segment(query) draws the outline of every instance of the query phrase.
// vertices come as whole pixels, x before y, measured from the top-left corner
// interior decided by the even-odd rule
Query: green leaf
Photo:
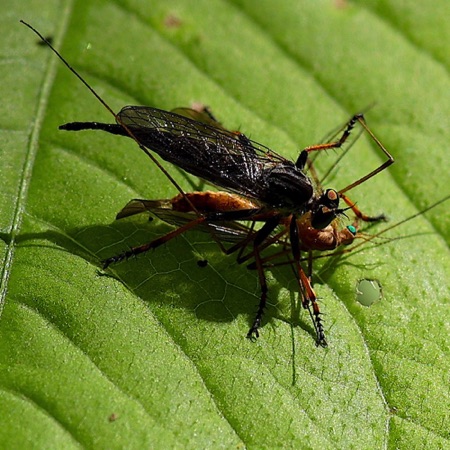
[[[27,20],[44,33],[115,111],[130,103],[169,109],[198,102],[209,105],[226,128],[235,129],[293,159],[301,148],[315,143],[356,112],[376,103],[367,113],[368,124],[397,160],[393,167],[351,191],[351,197],[368,214],[386,213],[394,224],[448,194],[449,99],[447,1],[439,0],[431,7],[415,2],[362,1],[152,1],[39,2],[29,0],[4,6],[1,99],[1,214],[2,258],[0,344],[0,444],[6,448],[246,448],[444,448],[449,446],[449,326],[450,220],[446,203],[383,235],[390,238],[407,237],[315,264],[314,277],[330,346],[326,349],[316,348],[310,319],[298,304],[298,287],[289,268],[281,267],[268,273],[270,302],[258,342],[244,339],[260,297],[257,275],[221,253],[209,236],[192,231],[153,252],[117,265],[104,277],[98,261],[170,231],[169,225],[137,217],[114,222],[115,214],[132,198],[170,198],[177,191],[131,140],[96,132],[59,132],[58,125],[72,121],[113,121],[113,117],[18,19]],[[369,139],[360,139],[341,164],[330,186],[340,189],[379,165],[383,158]],[[382,298],[367,308],[356,301],[356,289],[360,279],[377,280],[382,289]],[[197,183],[167,164],[168,169],[186,191]],[[200,259],[208,259],[207,268],[195,264]],[[373,233],[384,229],[383,223],[369,230]]]

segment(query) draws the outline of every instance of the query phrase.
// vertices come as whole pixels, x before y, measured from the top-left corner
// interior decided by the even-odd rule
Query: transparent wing
[[[117,214],[116,219],[120,219],[145,212],[150,212],[164,222],[180,227],[194,220],[198,217],[194,212],[182,212],[173,210],[170,200],[155,200],[133,199]],[[243,224],[235,221],[222,221],[218,222],[212,222],[208,225],[202,223],[195,228],[203,232],[209,232],[212,227],[216,236],[225,242],[236,243],[240,242],[249,234],[250,228]]]

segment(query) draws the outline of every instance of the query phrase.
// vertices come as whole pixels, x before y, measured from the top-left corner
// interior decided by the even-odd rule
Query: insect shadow
[[[366,215],[346,193],[383,171],[394,162],[393,157],[369,128],[362,113],[355,114],[330,141],[305,147],[295,161],[289,160],[240,132],[225,129],[206,108],[200,111],[187,108],[166,111],[146,106],[125,106],[116,114],[80,75],[36,29],[21,21],[42,39],[68,68],[115,118],[115,123],[87,122],[72,122],[61,125],[60,130],[70,131],[97,130],[132,139],[168,178],[179,192],[174,198],[157,200],[132,199],[115,217],[121,219],[148,211],[177,228],[155,239],[111,255],[103,260],[103,268],[116,267],[116,263],[153,250],[194,229],[207,232],[226,255],[236,253],[238,264],[247,263],[257,271],[260,288],[259,304],[247,337],[253,340],[259,336],[259,331],[268,302],[269,285],[266,270],[275,258],[283,258],[293,270],[303,307],[308,311],[315,331],[317,345],[327,346],[322,316],[311,281],[314,252],[331,251],[342,245],[351,245],[358,236],[361,222],[380,222],[387,218],[382,214],[372,216]],[[341,189],[323,189],[315,171],[312,154],[332,149],[341,149],[348,141],[357,126],[371,138],[383,156],[383,162]],[[223,190],[218,192],[184,192],[174,179],[159,162],[155,154],[190,174],[205,180]],[[342,226],[341,219],[351,212],[355,218],[352,225]],[[277,244],[283,248],[272,255],[267,253]],[[308,264],[303,264],[302,253],[307,255]],[[168,259],[160,262],[166,265]]]
[[[130,258],[127,263],[114,266],[113,271],[98,270],[98,276],[111,277],[119,281],[137,297],[143,300],[156,314],[159,306],[190,311],[199,319],[215,323],[231,322],[242,316],[248,318],[249,325],[255,312],[255,305],[259,298],[258,278],[255,271],[250,271],[243,265],[238,265],[230,258],[223,258],[213,241],[205,240],[205,234],[199,231],[193,230],[186,236],[181,236],[169,242],[155,252],[149,252],[145,255]],[[157,219],[149,223],[143,218],[119,221],[109,224],[67,229],[63,233],[51,230],[38,233],[24,233],[16,237],[16,246],[25,247],[30,243],[33,247],[45,247],[79,257],[98,267],[98,259],[148,238],[157,237],[172,228]],[[281,318],[284,322],[290,319],[269,301],[268,312],[263,323],[270,323],[275,318]],[[282,286],[275,277],[270,287],[274,299],[278,298]],[[314,337],[314,330],[309,324],[306,317],[300,325]],[[289,268],[281,268],[273,273],[285,272],[284,279],[289,275]],[[196,262],[205,260],[205,255],[208,255],[208,264],[199,266]],[[295,286],[292,285],[291,296],[296,295]]]

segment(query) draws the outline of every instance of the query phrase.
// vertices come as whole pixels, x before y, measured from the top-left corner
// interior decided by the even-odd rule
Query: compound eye
[[[332,189],[327,189],[326,191],[326,195],[329,200],[332,201],[338,200],[338,195],[337,191],[336,191]]]
[[[339,204],[339,196],[337,192],[333,189],[327,189],[324,194],[323,197],[324,202],[328,207],[332,208],[336,208]]]
[[[357,232],[356,227],[352,225],[350,225],[346,227],[349,232],[354,236],[356,236]]]

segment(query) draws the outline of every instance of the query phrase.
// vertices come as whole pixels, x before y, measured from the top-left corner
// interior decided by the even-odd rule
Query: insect
[[[393,163],[394,159],[368,127],[362,114],[355,114],[342,130],[338,138],[330,142],[310,146],[301,151],[296,161],[291,161],[249,138],[243,133],[227,130],[219,123],[208,109],[197,110],[185,108],[168,111],[142,106],[125,106],[117,115],[40,33],[27,23],[20,21],[39,36],[115,118],[115,124],[95,122],[74,122],[61,125],[60,129],[70,131],[99,130],[133,139],[167,176],[180,193],[175,198],[163,200],[132,199],[117,215],[117,219],[147,211],[179,227],[150,242],[133,248],[103,261],[104,268],[128,258],[158,247],[184,232],[196,228],[209,232],[226,254],[237,253],[238,264],[251,260],[250,266],[257,270],[261,291],[260,300],[255,317],[247,334],[250,339],[257,338],[268,296],[265,268],[274,259],[284,257],[293,268],[298,282],[303,307],[309,311],[315,329],[317,345],[327,346],[325,333],[317,298],[311,283],[311,271],[312,251],[332,250],[342,245],[352,243],[357,235],[360,221],[375,222],[385,220],[385,215],[369,216],[363,213],[345,193],[381,172]],[[381,165],[342,189],[321,189],[317,183],[309,153],[340,148],[347,141],[356,125],[360,125],[387,158]],[[225,190],[217,192],[184,192],[160,164],[151,152],[189,173]],[[341,228],[338,220],[350,209],[356,217],[354,224]],[[267,257],[261,254],[273,244],[280,244],[283,249]],[[310,263],[307,272],[302,265],[302,252],[308,253]],[[311,170],[312,178],[305,173],[307,168]],[[346,204],[345,208],[340,207],[341,200]],[[231,248],[223,244],[232,242]]]

